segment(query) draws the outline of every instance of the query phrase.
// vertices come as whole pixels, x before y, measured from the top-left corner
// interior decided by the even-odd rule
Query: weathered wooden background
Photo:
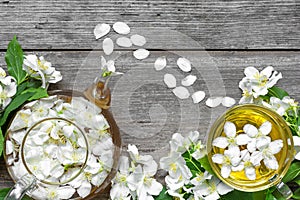
[[[112,106],[111,110],[121,130],[124,148],[129,143],[137,145],[143,153],[152,154],[158,162],[160,156],[167,155],[168,147],[168,141],[173,133],[178,131],[185,134],[190,130],[199,130],[203,139],[213,119],[226,109],[220,107],[212,109],[205,106],[204,102],[193,104],[191,100],[178,100],[162,82],[164,73],[170,72],[176,74],[178,81],[186,75],[178,70],[176,66],[176,59],[180,55],[185,55],[191,59],[194,67],[192,73],[196,74],[199,78],[189,91],[206,90],[207,96],[226,95],[239,100],[241,94],[237,84],[243,76],[243,69],[248,66],[257,66],[261,69],[266,66],[271,65],[282,72],[284,78],[278,84],[284,88],[295,98],[300,100],[300,51],[300,9],[299,0],[245,0],[241,1],[231,0],[187,0],[181,1],[130,0],[126,1],[94,0],[54,0],[50,1],[36,0],[0,0],[0,66],[5,68],[4,55],[8,43],[16,34],[26,54],[33,53],[45,56],[63,75],[63,81],[50,87],[53,89],[73,89],[82,90],[90,84],[95,76],[99,75],[99,57],[102,53],[101,49],[102,39],[95,41],[93,31],[96,24],[101,23],[113,24],[118,21],[125,21],[132,29],[131,33],[137,33],[145,36],[147,40],[145,47],[151,51],[150,57],[143,61],[138,61],[131,57],[132,48],[118,48],[114,51],[119,55],[116,64],[118,70],[125,73],[122,77],[115,77],[112,81],[110,86],[112,90]],[[0,161],[0,188],[9,187],[14,185],[8,174],[2,157]],[[156,72],[153,67],[154,60],[161,55],[166,55],[168,59],[168,68],[161,72]],[[117,39],[116,33],[110,33],[108,37]],[[108,199],[106,195],[102,199]]]

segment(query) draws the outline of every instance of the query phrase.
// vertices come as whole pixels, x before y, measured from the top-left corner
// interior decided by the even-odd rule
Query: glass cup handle
[[[19,180],[18,181],[14,186],[8,193],[4,199],[5,200],[21,200],[23,196],[24,196],[27,191],[31,191],[35,189],[36,187],[36,181],[35,177],[29,174],[25,175]]]
[[[285,183],[281,182],[276,185],[275,195],[279,195],[279,196],[284,198],[285,199],[289,199],[291,198],[293,194],[291,190]]]

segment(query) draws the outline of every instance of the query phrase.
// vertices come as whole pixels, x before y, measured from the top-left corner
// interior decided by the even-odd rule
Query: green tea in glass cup
[[[254,192],[264,190],[276,185],[277,191],[282,197],[287,199],[291,197],[292,193],[288,186],[280,181],[286,173],[293,159],[294,155],[293,139],[290,129],[282,117],[272,110],[265,107],[252,104],[245,104],[236,106],[228,110],[214,122],[210,130],[207,142],[208,159],[211,166],[216,175],[225,183],[235,189],[247,192]]]

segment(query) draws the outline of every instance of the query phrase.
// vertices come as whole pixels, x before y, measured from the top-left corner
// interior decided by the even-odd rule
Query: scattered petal
[[[197,79],[198,78],[194,75],[190,75],[186,76],[183,80],[182,78],[181,84],[184,86],[190,86],[194,84],[194,83]]]
[[[181,99],[185,99],[189,98],[190,94],[189,92],[185,87],[179,86],[180,87],[175,87],[177,88],[173,89],[173,93],[179,98]]]
[[[206,100],[206,104],[207,106],[212,108],[215,107],[219,106],[221,103],[223,99],[222,97],[211,97]]]
[[[150,53],[148,50],[144,49],[138,49],[134,51],[133,54],[135,58],[140,60],[144,59],[148,57]]]
[[[161,56],[163,57],[158,57],[155,62],[154,65],[155,70],[159,71],[165,68],[167,64],[167,61],[165,56]]]
[[[200,103],[205,97],[205,92],[203,91],[198,91],[196,92],[195,92],[192,94],[192,98],[194,103]]]
[[[177,63],[178,67],[184,72],[188,72],[191,71],[191,64],[189,60],[185,58],[181,58],[183,57],[179,58],[178,57]]]
[[[126,37],[121,37],[116,40],[116,44],[121,47],[131,47],[132,45],[132,43],[130,39]]]
[[[137,34],[135,34],[131,36],[130,39],[133,44],[137,46],[142,46],[146,44],[146,40],[145,37]]]
[[[94,34],[96,39],[98,39],[108,34],[110,30],[110,25],[104,23],[100,24],[96,25],[96,26],[94,30]]]
[[[130,28],[126,23],[122,22],[117,22],[113,24],[113,27],[114,31],[118,33],[118,34],[122,34],[126,35],[126,34],[130,33]]]
[[[105,38],[103,41],[103,50],[106,55],[110,55],[113,51],[114,47],[113,41],[109,38]]]
[[[167,88],[175,88],[176,86],[176,79],[174,75],[170,74],[165,74],[164,76],[164,80],[165,84],[169,87]]]
[[[226,107],[231,107],[236,103],[235,99],[234,99],[230,97],[224,97],[222,100],[222,105]]]

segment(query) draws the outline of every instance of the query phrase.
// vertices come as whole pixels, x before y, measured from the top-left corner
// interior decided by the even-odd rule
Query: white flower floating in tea
[[[224,126],[224,132],[227,137],[221,136],[214,139],[212,145],[219,148],[224,149],[224,153],[217,153],[212,156],[212,160],[213,162],[221,165],[221,176],[224,178],[228,178],[232,172],[243,171],[249,180],[256,180],[256,167],[261,166],[261,160],[263,163],[268,169],[274,170],[278,170],[278,161],[274,155],[280,152],[283,147],[283,141],[279,139],[272,141],[270,137],[268,136],[272,129],[272,124],[268,121],[264,122],[258,129],[252,124],[245,124],[243,127],[243,133],[237,134],[240,130],[237,131],[234,123],[227,121]]]

